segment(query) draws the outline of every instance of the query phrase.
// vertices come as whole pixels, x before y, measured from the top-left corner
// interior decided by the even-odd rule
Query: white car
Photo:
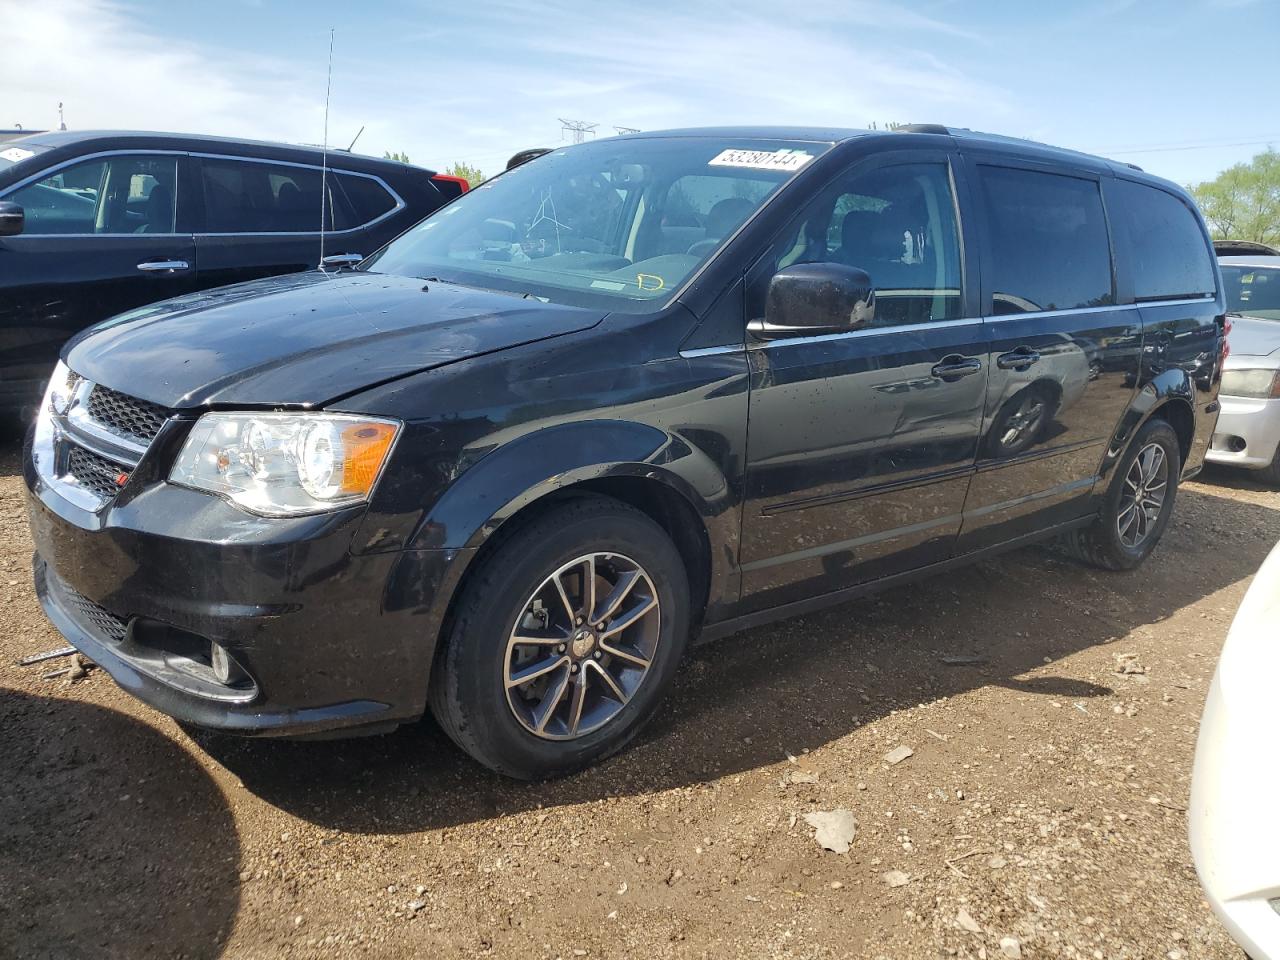
[[[1280,819],[1276,813],[1280,796],[1280,767],[1274,756],[1274,732],[1280,728],[1280,699],[1276,695],[1276,683],[1280,675],[1280,644],[1275,643],[1275,625],[1280,619],[1280,544],[1261,566],[1232,623],[1205,705],[1195,757],[1189,813],[1190,843],[1194,861],[1207,898],[1229,932],[1254,960],[1280,960]]]
[[[1234,314],[1228,341],[1230,352],[1223,371],[1220,392],[1221,412],[1207,457],[1207,461],[1255,470],[1259,480],[1280,487],[1280,342],[1280,256],[1220,256],[1228,310]]]

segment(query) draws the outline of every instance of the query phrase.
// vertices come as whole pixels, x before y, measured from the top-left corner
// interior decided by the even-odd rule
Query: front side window
[[[1221,264],[1221,270],[1225,288],[1228,312],[1266,320],[1280,321],[1280,267],[1264,267]]]
[[[39,181],[16,190],[5,198],[21,205],[25,213],[24,235],[93,234],[114,235],[140,233],[171,234],[175,231],[177,158],[172,156],[110,156],[70,165]]]
[[[602,141],[557,151],[507,172],[467,193],[376,254],[366,267],[373,271],[449,281],[525,294],[559,302],[607,305],[611,310],[648,309],[649,304],[666,300],[796,173],[828,148],[830,144],[784,141],[747,141],[691,137]]]
[[[772,273],[794,264],[831,262],[861,269],[869,275],[875,288],[876,304],[871,326],[882,327],[954,319],[962,316],[960,252],[958,222],[948,166],[944,163],[914,163],[874,169],[839,181],[804,209],[785,231],[770,255],[774,258]]]
[[[980,191],[987,214],[991,256],[982,268],[992,293],[991,314],[997,315],[1096,307],[1114,303],[1109,237],[1098,184],[1093,180],[1012,168],[979,166]]]
[[[1118,180],[1114,184],[1120,216],[1124,218],[1128,229],[1135,296],[1139,301],[1211,296],[1216,290],[1209,247],[1194,214],[1180,199],[1160,189],[1130,181]]]

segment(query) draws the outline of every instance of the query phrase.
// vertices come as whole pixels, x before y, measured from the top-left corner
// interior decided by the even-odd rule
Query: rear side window
[[[991,314],[995,315],[1095,307],[1114,303],[1109,239],[1099,188],[1095,181],[1062,175],[990,166],[979,166],[979,182],[987,216],[991,256],[982,267],[992,293]]]
[[[370,222],[392,210],[397,202],[377,180],[332,170],[326,174],[316,168],[266,162],[212,159],[204,158],[202,163],[207,233],[310,233],[319,231],[323,211],[325,230],[347,230]],[[322,194],[322,183],[327,184],[327,197]]]
[[[1118,209],[1117,216],[1123,219],[1128,231],[1135,298],[1139,300],[1179,299],[1211,295],[1216,292],[1212,261],[1202,230],[1193,213],[1178,197],[1159,189],[1130,181],[1119,180],[1114,183]]]

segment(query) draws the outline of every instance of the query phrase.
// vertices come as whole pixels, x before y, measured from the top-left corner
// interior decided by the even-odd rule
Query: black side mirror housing
[[[0,201],[0,237],[7,236],[16,236],[23,232],[25,225],[25,213],[22,205],[9,201]]]
[[[864,270],[835,263],[809,263],[788,266],[774,275],[769,285],[764,318],[752,321],[747,328],[758,338],[767,339],[848,332],[868,326],[875,320],[875,290],[870,276]]]

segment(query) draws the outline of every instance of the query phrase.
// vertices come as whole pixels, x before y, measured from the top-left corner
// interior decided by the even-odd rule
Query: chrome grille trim
[[[91,408],[104,409],[100,404],[90,404],[90,398],[99,385],[78,377],[65,415],[42,407],[38,419],[33,454],[38,472],[60,495],[85,510],[97,513],[112,501],[123,485],[117,481],[120,474],[128,475],[135,469],[168,419],[171,411],[112,390],[107,397],[119,415],[112,416],[113,423],[105,423],[92,416]],[[117,426],[135,425],[141,430],[154,430],[150,437],[141,437]],[[138,419],[131,418],[130,404],[142,412]]]

